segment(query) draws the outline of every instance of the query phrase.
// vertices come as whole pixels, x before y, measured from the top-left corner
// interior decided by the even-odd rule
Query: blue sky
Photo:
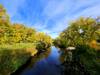
[[[57,36],[61,31],[67,27],[69,22],[72,20],[77,19],[79,17],[83,16],[87,17],[89,16],[93,17],[100,16],[100,0],[0,0],[0,4],[3,4],[7,11],[7,12],[10,16],[12,22],[15,23],[17,22],[20,23],[24,24],[30,27],[35,28],[39,31],[42,31],[51,35],[53,38]]]

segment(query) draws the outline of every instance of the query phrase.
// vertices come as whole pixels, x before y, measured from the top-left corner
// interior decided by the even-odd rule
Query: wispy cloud
[[[3,4],[6,9],[8,14],[10,14],[10,17],[13,17],[16,13],[17,15],[18,10],[20,7],[20,6],[24,5],[25,0],[8,0],[10,1],[4,0],[0,0],[0,4]]]
[[[99,11],[100,4],[100,0],[9,0],[9,2],[6,1],[8,0],[0,0],[0,3],[4,5],[6,7],[7,11],[10,15],[12,21],[15,22],[19,22],[27,25],[31,27],[35,27],[38,31],[43,31],[53,36],[54,37],[55,37],[64,29],[68,26],[68,22],[77,18],[81,16],[90,16],[95,17],[100,15],[100,9]]]

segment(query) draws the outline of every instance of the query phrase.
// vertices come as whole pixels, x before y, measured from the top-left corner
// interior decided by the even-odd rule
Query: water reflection
[[[61,71],[59,67],[58,67],[60,64],[60,59],[59,61],[60,53],[58,51],[60,50],[56,49],[58,48],[52,47],[52,49],[47,51],[48,52],[45,52],[39,55],[40,56],[35,56],[31,61],[28,67],[26,67],[28,68],[24,70],[20,75],[61,75]]]
[[[50,49],[45,52],[38,55],[35,55],[31,60],[28,67],[27,68],[27,69],[31,68],[35,65],[42,60],[47,58],[51,52],[51,49]]]
[[[59,59],[61,63],[63,63],[66,57],[66,54],[68,54],[64,51],[60,51],[60,55]]]

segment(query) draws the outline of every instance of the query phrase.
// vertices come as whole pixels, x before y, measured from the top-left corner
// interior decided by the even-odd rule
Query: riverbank
[[[60,55],[57,48],[53,47],[51,47],[51,49],[46,50],[46,51],[39,54],[40,55],[34,55],[36,56],[32,57],[32,59],[28,61],[29,62],[20,68],[22,69],[18,69],[20,70],[13,74],[14,75],[61,75],[61,71],[59,65],[60,67],[60,62],[59,57]]]
[[[32,65],[36,65],[34,64],[40,60],[44,59],[44,58],[48,57],[48,56],[51,52],[51,50],[49,49],[45,51],[40,53],[37,52],[34,56],[29,57],[29,58],[26,62],[26,63],[21,66],[13,73],[10,75],[19,75],[25,70],[30,67],[32,67]]]
[[[5,44],[0,45],[0,75],[9,75],[14,72],[21,66],[27,62],[31,56],[34,56],[37,52],[36,48],[35,50],[35,45],[32,43],[18,43],[11,45],[7,44],[9,45]]]

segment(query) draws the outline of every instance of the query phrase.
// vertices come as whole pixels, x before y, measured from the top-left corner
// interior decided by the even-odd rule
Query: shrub
[[[39,51],[37,52],[46,51],[51,45],[48,44],[43,41],[38,41],[36,45],[36,49]]]
[[[86,45],[80,45],[76,47],[76,49],[75,52],[73,53],[73,60],[79,61],[78,62],[82,63],[90,74],[90,75],[99,75],[100,72],[99,71],[100,71],[100,60],[98,56],[98,54],[100,54],[100,53],[98,53],[94,48],[92,48]],[[97,54],[98,53],[98,54]]]

